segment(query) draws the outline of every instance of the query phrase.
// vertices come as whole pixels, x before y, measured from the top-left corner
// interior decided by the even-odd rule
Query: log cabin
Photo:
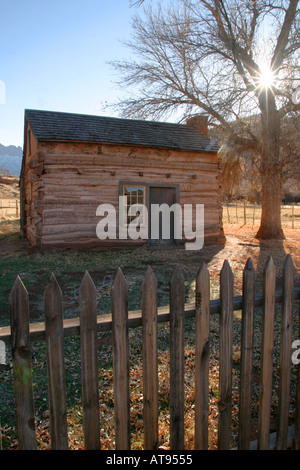
[[[100,249],[124,248],[139,245],[155,248],[182,247],[186,241],[183,235],[180,240],[174,237],[174,223],[166,240],[160,233],[155,239],[151,238],[150,230],[147,238],[118,237],[120,224],[127,228],[132,219],[127,207],[134,204],[140,205],[139,222],[142,226],[143,218],[151,218],[151,204],[179,204],[181,208],[186,204],[204,204],[204,244],[225,244],[225,239],[222,224],[221,190],[222,178],[218,157],[218,145],[208,137],[206,119],[202,115],[191,118],[184,124],[179,124],[36,110],[25,110],[24,123],[24,142],[22,168],[20,178],[21,200],[21,226],[25,236],[33,247],[44,250],[49,248]],[[116,209],[117,218],[122,211],[122,218],[118,223],[118,232],[115,238],[99,238],[96,231],[99,220],[105,220],[97,215],[97,207],[107,204]],[[126,201],[127,206],[119,210],[120,201]],[[193,211],[193,228],[197,222]]]

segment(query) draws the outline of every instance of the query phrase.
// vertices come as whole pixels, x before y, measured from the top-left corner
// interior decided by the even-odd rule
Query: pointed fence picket
[[[36,450],[36,445],[33,392],[32,377],[32,371],[30,351],[29,328],[29,310],[28,293],[19,276],[18,275],[10,295],[9,300],[11,320],[11,333],[12,353],[14,377],[14,385],[18,434],[19,446],[20,450]]]
[[[150,267],[146,271],[141,291],[142,307],[141,312],[128,312],[128,286],[121,269],[117,271],[111,291],[112,315],[97,315],[96,288],[88,272],[85,272],[79,291],[79,318],[63,321],[62,292],[53,273],[44,293],[45,325],[29,324],[29,304],[27,291],[18,275],[9,297],[11,328],[0,328],[0,339],[11,343],[13,363],[15,396],[19,449],[36,449],[32,371],[30,356],[30,342],[39,339],[46,340],[51,442],[51,449],[68,449],[68,443],[64,349],[64,336],[80,334],[84,448],[97,450],[101,449],[100,436],[97,343],[97,332],[112,330],[115,427],[115,442],[117,451],[131,449],[130,426],[129,350],[129,327],[142,326],[143,389],[144,419],[144,449],[158,449],[159,440],[158,363],[157,328],[159,322],[170,322],[170,448],[178,450],[184,449],[184,363],[184,328],[185,318],[195,317],[195,449],[208,449],[209,383],[209,327],[211,314],[219,314],[219,449],[229,449],[231,444],[232,398],[232,379],[233,311],[242,310],[238,449],[252,449],[250,441],[253,346],[253,328],[255,307],[262,306],[262,329],[261,362],[257,449],[268,449],[270,440],[270,414],[272,387],[274,314],[276,303],[282,303],[282,316],[278,400],[278,417],[275,449],[286,449],[288,442],[288,416],[289,410],[292,328],[294,302],[300,300],[300,289],[294,287],[294,268],[292,259],[288,254],[283,269],[283,292],[275,291],[276,274],[273,259],[269,257],[264,270],[263,294],[255,295],[255,272],[251,258],[247,261],[243,274],[243,296],[233,297],[233,274],[226,260],[220,274],[220,300],[210,300],[210,279],[206,264],[201,264],[196,277],[195,305],[185,305],[185,282],[181,271],[177,266],[170,281],[170,308],[157,308],[157,281]],[[294,448],[300,449],[300,382],[298,369],[296,397]]]
[[[48,388],[50,419],[50,428],[52,449],[57,450],[66,450],[68,446],[67,421],[66,390],[64,351],[63,314],[63,309],[62,292],[54,275],[52,274],[44,296],[45,326],[45,334],[47,354],[47,366]]]
[[[204,262],[197,273],[196,282],[195,311],[195,329],[196,333],[195,356],[195,450],[204,450],[208,449],[208,426],[209,404],[209,337],[210,315],[210,282],[209,273]]]
[[[239,426],[238,443],[240,451],[249,449],[250,445],[251,415],[251,402],[252,374],[248,371],[252,371],[253,357],[253,341],[254,319],[255,284],[255,273],[252,261],[249,257],[243,273],[243,294],[242,317],[241,350],[240,384],[240,396],[239,419]]]
[[[90,450],[100,450],[100,427],[99,404],[98,371],[98,357],[97,334],[97,293],[96,288],[88,272],[86,272],[79,289],[80,334],[81,354],[82,397],[83,409],[83,425],[85,444],[85,449]]]
[[[179,268],[176,268],[170,282],[170,444],[171,450],[182,450],[184,447],[184,308],[185,288],[183,276]]]
[[[260,385],[259,407],[258,426],[258,450],[266,450],[269,448],[270,420],[271,398],[272,393],[273,353],[273,336],[274,326],[275,304],[275,287],[276,275],[274,263],[271,257],[269,258],[266,264],[264,272],[264,297],[262,323],[262,349],[261,353],[262,357],[261,362]]]
[[[158,361],[157,338],[158,333],[157,316],[157,281],[150,267],[148,267],[146,273],[142,286],[142,323],[143,377],[143,395],[144,417],[144,446],[145,450],[156,450],[158,447],[159,432],[158,425],[159,412],[158,407]]]
[[[280,352],[279,377],[278,406],[279,409],[278,414],[276,444],[276,449],[281,450],[287,448],[288,432],[288,421],[289,407],[290,389],[291,369],[290,364],[291,360],[290,355],[292,340],[293,308],[294,269],[293,263],[291,257],[287,257],[283,269],[283,290],[282,313],[281,331]]]
[[[112,337],[114,386],[115,416],[116,450],[130,450],[130,403],[129,380],[129,349],[128,326],[128,287],[126,281],[120,268],[119,267],[112,288],[111,296],[112,304]]]
[[[233,276],[228,261],[225,260],[220,276],[220,298],[221,302],[220,321],[220,338],[219,361],[219,375],[220,377],[219,386],[219,450],[230,450],[231,425],[232,415],[232,337],[233,315]]]

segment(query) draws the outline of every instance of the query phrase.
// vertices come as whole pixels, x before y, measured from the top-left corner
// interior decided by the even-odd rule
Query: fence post
[[[177,267],[172,275],[170,283],[170,444],[171,450],[180,450],[184,449],[184,312],[185,288],[184,279],[181,270]]]
[[[29,336],[29,308],[28,293],[19,276],[18,275],[10,294],[9,299],[11,322],[11,329],[12,351],[14,379],[14,387],[16,408],[17,426],[19,446],[19,450],[36,450],[36,443],[34,413],[34,407],[31,358]]]
[[[228,223],[230,223],[230,217],[229,208],[229,204],[227,201],[227,209]]]
[[[255,215],[256,203],[254,200],[253,213],[253,221],[252,226],[256,225],[255,224]]]
[[[242,318],[241,351],[241,358],[240,362],[241,366],[240,373],[239,425],[238,444],[238,448],[241,450],[249,450],[250,446],[251,414],[251,402],[252,380],[253,348],[253,334],[254,312],[255,286],[255,272],[251,258],[249,258],[245,266],[243,273],[243,295]]]
[[[66,389],[64,351],[63,309],[62,306],[62,292],[53,273],[44,294],[45,332],[47,355],[48,388],[50,419],[51,445],[52,450],[63,450],[68,449],[67,418],[66,397]]]
[[[86,271],[79,289],[80,334],[81,352],[82,393],[83,413],[83,422],[85,445],[85,450],[99,450],[100,448],[99,400],[98,377],[98,362],[97,331],[97,305],[96,298],[97,294],[95,286],[88,272]]]
[[[287,448],[288,420],[290,392],[291,362],[292,326],[293,328],[293,299],[294,277],[294,267],[292,259],[290,255],[287,255],[285,261],[283,269],[283,294],[282,309],[281,330],[280,353],[279,376],[278,407],[276,443],[276,450],[282,450]]]
[[[225,260],[220,275],[220,299],[221,303],[220,320],[220,339],[219,362],[220,377],[219,380],[219,436],[218,449],[223,450],[230,449],[232,413],[232,331],[233,309],[233,275],[231,269],[227,260]]]
[[[115,417],[115,438],[117,450],[130,450],[130,403],[129,380],[129,351],[128,328],[128,290],[127,283],[120,268],[119,267],[112,287],[111,295],[112,305],[112,333],[113,355],[114,381]]]
[[[204,262],[197,273],[196,282],[196,297],[195,320],[196,341],[195,350],[195,450],[208,450],[208,424],[209,402],[209,334],[210,312],[210,277],[205,263]]]
[[[261,366],[260,379],[259,407],[258,426],[258,450],[267,450],[269,447],[270,423],[270,415],[272,391],[272,370],[273,372],[272,361],[274,329],[275,301],[275,289],[276,275],[275,266],[272,257],[269,257],[264,268],[264,285],[263,292],[264,296],[263,305],[262,328]]]
[[[142,339],[143,361],[143,392],[144,414],[144,446],[145,450],[154,450],[158,448],[158,378],[157,323],[157,282],[151,268],[148,266],[142,285]]]

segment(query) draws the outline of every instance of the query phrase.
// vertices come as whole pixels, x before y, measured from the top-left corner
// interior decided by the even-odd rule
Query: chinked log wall
[[[73,245],[77,248],[100,244],[96,236],[96,225],[100,219],[96,215],[96,209],[101,203],[111,204],[118,207],[119,187],[120,181],[132,181],[136,183],[179,185],[180,204],[205,204],[205,243],[215,243],[222,242],[222,214],[220,193],[221,181],[217,156],[214,154],[109,145],[57,143],[41,142],[32,146],[33,150],[27,161],[25,184],[26,210],[27,223],[26,228],[28,237],[31,243],[43,247],[61,247]],[[115,245],[117,241],[106,241],[105,246]],[[132,240],[122,241],[122,245],[136,243]],[[144,239],[137,242],[144,244]]]

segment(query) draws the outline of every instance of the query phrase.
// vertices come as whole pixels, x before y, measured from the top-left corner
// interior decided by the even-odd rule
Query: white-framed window
[[[124,225],[129,225],[134,219],[137,225],[144,225],[146,221],[145,220],[145,213],[144,209],[146,205],[146,187],[142,185],[124,184],[123,187],[122,195],[127,197],[122,200],[124,201],[123,214],[123,221]],[[130,206],[134,206],[131,215],[130,212]]]

